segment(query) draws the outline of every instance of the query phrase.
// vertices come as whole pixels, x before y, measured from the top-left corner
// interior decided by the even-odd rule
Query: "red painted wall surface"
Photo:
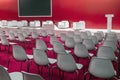
[[[57,21],[64,20],[69,20],[70,22],[84,20],[86,23],[86,28],[92,28],[96,29],[97,28],[102,29],[106,29],[106,23],[107,19],[105,18],[105,14],[114,14],[115,17],[113,19],[113,29],[120,29],[120,0],[98,0],[100,1],[96,0],[52,0],[52,17],[23,17],[25,18],[21,17],[18,17],[18,0],[0,0],[0,20],[4,20],[2,19],[9,20],[23,20],[25,19],[29,21],[32,20],[41,20],[39,21],[46,20],[52,20],[56,23]]]

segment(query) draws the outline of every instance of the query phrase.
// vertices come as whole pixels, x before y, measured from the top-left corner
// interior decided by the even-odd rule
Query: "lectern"
[[[114,14],[106,14],[105,17],[107,17],[107,32],[111,32],[112,26],[112,17],[114,17]]]

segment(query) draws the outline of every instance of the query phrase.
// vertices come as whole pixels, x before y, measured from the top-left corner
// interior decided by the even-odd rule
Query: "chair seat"
[[[21,72],[11,72],[13,73],[9,73],[11,80],[23,80],[23,77]]]
[[[28,59],[33,59],[33,55],[27,55]]]
[[[64,50],[67,52],[65,53],[70,53],[72,51],[68,50]]]
[[[5,70],[8,70],[8,68],[4,67]]]
[[[48,58],[48,59],[51,65],[52,64],[53,64],[57,62],[57,60],[52,58]]]
[[[10,45],[14,45],[18,43],[10,42],[9,43]]]
[[[32,41],[29,39],[24,39],[27,41]]]
[[[53,48],[46,48],[49,50],[53,50]]]
[[[92,57],[94,54],[93,53],[89,53],[90,56]]]
[[[78,63],[76,63],[77,67],[79,70],[82,69],[83,65]]]

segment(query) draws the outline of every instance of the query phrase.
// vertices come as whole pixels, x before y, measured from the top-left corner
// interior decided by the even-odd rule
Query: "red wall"
[[[42,21],[43,20],[53,20],[55,22],[62,20],[69,20],[70,22],[74,21],[85,20],[86,22],[86,27],[89,28],[106,28],[106,21],[105,14],[114,14],[115,17],[113,19],[113,29],[120,29],[120,0],[98,0],[100,1],[96,0],[52,0],[52,5],[53,3],[52,8],[52,17],[23,17],[25,18],[21,17],[18,17],[18,7],[17,2],[18,4],[17,0],[0,0],[0,20],[6,19],[7,20],[14,20],[12,19],[19,20],[25,20],[23,19],[32,20],[38,20],[38,19]]]

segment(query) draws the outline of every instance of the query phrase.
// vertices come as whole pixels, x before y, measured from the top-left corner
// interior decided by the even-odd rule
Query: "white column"
[[[114,17],[114,14],[106,14],[105,17],[107,17],[107,32],[111,32],[112,26],[112,17]]]

